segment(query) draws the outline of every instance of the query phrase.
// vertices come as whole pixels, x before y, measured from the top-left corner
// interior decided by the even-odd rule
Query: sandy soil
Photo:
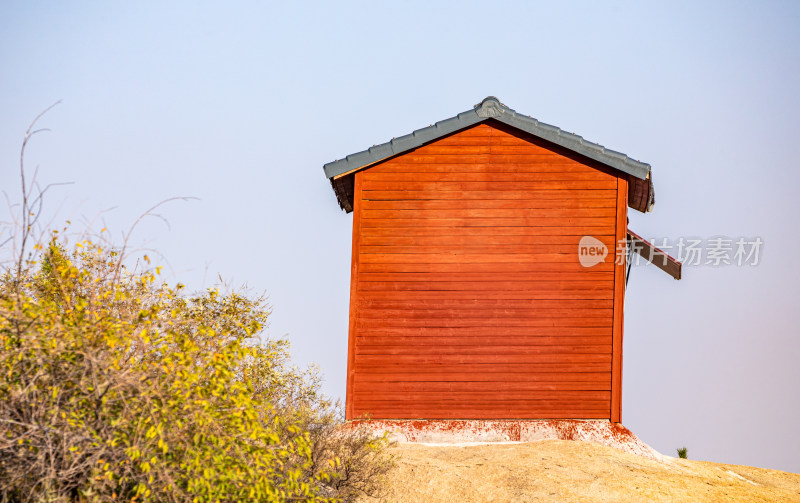
[[[603,446],[586,442],[544,440],[539,442],[514,444],[487,444],[467,446],[411,444],[396,444],[391,450],[398,464],[387,479],[387,491],[380,500],[367,498],[367,502],[417,502],[436,503],[565,501],[570,502],[640,502],[644,501],[707,502],[731,501],[752,502],[800,502],[800,474],[743,466],[667,458],[662,462],[651,460]]]

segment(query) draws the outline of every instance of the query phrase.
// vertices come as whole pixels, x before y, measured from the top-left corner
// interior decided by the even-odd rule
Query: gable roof
[[[352,183],[342,183],[341,179],[360,170],[392,157],[412,150],[437,139],[482,122],[492,119],[528,133],[627,174],[635,179],[646,181],[646,199],[643,203],[633,207],[642,211],[648,211],[654,202],[652,186],[650,165],[633,159],[624,154],[589,141],[580,136],[564,131],[559,128],[518,113],[504,105],[496,97],[490,96],[483,100],[472,109],[390,141],[325,164],[323,168],[335,191],[341,207],[347,211],[352,211]],[[645,184],[637,183],[639,193]]]

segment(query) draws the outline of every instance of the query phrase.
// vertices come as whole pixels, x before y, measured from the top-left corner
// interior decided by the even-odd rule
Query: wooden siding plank
[[[479,336],[486,337],[487,333],[492,334],[504,341],[510,340],[511,336],[546,336],[550,337],[559,336],[583,336],[612,335],[612,326],[600,327],[562,327],[558,326],[544,327],[518,327],[510,326],[494,328],[490,331],[483,327],[461,327],[457,328],[439,327],[386,327],[367,329],[359,332],[359,336],[391,336],[398,338],[405,336],[410,337],[422,337],[433,336],[442,337],[455,335],[460,336]]]
[[[483,208],[465,209],[461,208],[448,210],[442,209],[366,209],[362,211],[362,219],[413,219],[425,221],[443,219],[461,219],[474,218],[487,219],[491,218],[502,219],[549,218],[553,225],[557,225],[557,219],[566,218],[591,218],[616,217],[616,208],[610,207],[599,208],[529,208],[499,209]]]
[[[530,253],[506,254],[436,254],[424,253],[409,255],[411,254],[359,254],[359,260],[364,263],[402,264],[410,262],[417,263],[442,264],[454,263],[461,264],[467,268],[465,264],[496,263],[564,263],[571,264],[577,262],[577,250],[576,253],[544,253],[540,254]]]
[[[486,341],[495,339],[487,337],[487,332],[491,335],[495,334],[494,330],[488,331],[484,328],[469,327],[465,329],[454,329],[427,327],[424,332],[419,333],[411,330],[402,335],[393,332],[400,332],[398,328],[387,327],[377,330],[363,330],[356,339],[357,350],[366,350],[371,346],[378,348],[388,348],[401,345],[407,348],[409,352],[415,351],[417,346],[433,347],[443,345],[442,352],[457,352],[465,349],[489,347]],[[546,351],[548,346],[578,347],[583,346],[611,346],[612,340],[611,329],[607,327],[530,327],[526,329],[521,327],[504,327],[515,332],[496,339],[496,345],[490,347],[521,347]]]
[[[425,419],[432,418],[450,420],[473,420],[496,419],[497,413],[480,410],[464,411],[442,411],[434,410],[402,409],[406,411],[402,415],[398,415],[397,408],[389,411],[371,411],[365,410],[361,411],[360,417],[385,420],[402,419]],[[577,411],[558,412],[534,411],[523,413],[509,410],[507,416],[519,419],[572,419],[576,418],[589,419],[603,419],[608,416],[607,409],[600,411],[590,411],[582,414]]]
[[[604,419],[608,417],[608,402],[594,404],[584,407],[579,407],[580,403],[568,403],[560,402],[536,404],[537,403],[524,404],[511,402],[471,402],[457,406],[451,402],[437,405],[433,404],[397,403],[385,403],[380,406],[368,404],[357,410],[363,415],[375,419],[409,418],[472,419],[494,418],[498,411],[503,411],[509,418],[539,418],[543,419],[558,418]],[[398,410],[403,411],[404,415],[398,415]]]
[[[363,180],[363,189],[367,191],[435,191],[439,192],[462,191],[500,191],[547,190],[551,191],[566,190],[594,191],[599,190],[613,190],[616,186],[615,180],[594,181],[512,181],[470,182],[453,182],[395,181],[377,181]]]
[[[461,400],[435,399],[423,400],[386,400],[378,399],[364,400],[361,405],[364,409],[378,410],[394,405],[399,405],[430,409],[448,408],[467,409],[477,406],[486,405],[492,407],[502,407],[511,410],[527,411],[532,410],[552,410],[556,411],[566,408],[577,410],[591,410],[608,409],[608,401],[600,399],[591,400],[581,399],[540,399],[520,397],[505,397],[494,399],[490,398]]]
[[[497,419],[497,413],[479,410],[469,411],[444,411],[409,409],[401,409],[405,411],[401,416],[396,409],[388,411],[374,411],[362,410],[360,417],[384,420],[407,419],[427,419],[432,418],[448,420],[474,420]],[[507,416],[519,419],[535,419],[539,420],[558,419],[572,419],[576,418],[587,419],[604,419],[608,415],[607,408],[603,411],[590,411],[585,413],[576,411],[558,412],[535,411],[523,413],[509,410]]]
[[[582,317],[540,318],[503,319],[485,318],[470,318],[454,319],[428,318],[424,319],[406,318],[398,318],[390,320],[384,320],[358,317],[356,324],[358,329],[371,329],[396,327],[409,328],[431,328],[436,327],[449,328],[472,327],[597,327],[607,326],[612,322],[612,318],[586,318]]]
[[[566,299],[570,300],[579,299],[613,299],[613,290],[571,290],[543,291],[537,290],[523,290],[507,292],[501,291],[484,291],[480,292],[460,291],[371,291],[367,294],[361,291],[360,296],[367,295],[372,298],[383,299],[392,298],[437,299],[455,300],[462,299],[500,299],[549,300]]]
[[[601,279],[595,280],[585,279],[587,280],[563,281],[510,281],[488,282],[465,281],[461,282],[451,281],[431,282],[425,281],[417,282],[413,281],[401,282],[359,282],[358,292],[375,291],[468,291],[473,292],[479,289],[483,292],[496,291],[512,292],[521,291],[545,291],[550,290],[582,292],[601,290],[612,288],[614,284],[613,280],[605,280]]]
[[[377,247],[392,246],[425,247],[435,246],[462,247],[491,246],[509,246],[513,245],[524,246],[569,245],[577,251],[580,240],[580,236],[558,235],[553,236],[519,235],[492,235],[488,236],[439,234],[426,236],[361,236],[361,246],[368,247],[373,246]],[[614,236],[593,236],[608,246],[616,243]]]
[[[503,341],[502,345],[487,345],[485,340],[481,343],[477,342],[473,345],[452,346],[446,343],[442,345],[434,344],[411,346],[393,344],[371,345],[364,342],[364,338],[356,338],[356,355],[382,355],[386,356],[399,355],[524,355],[559,354],[611,354],[611,343],[600,345],[594,340],[591,345],[545,345],[541,346],[529,345],[508,345]]]
[[[408,373],[438,374],[473,373],[493,374],[512,373],[561,373],[584,372],[603,372],[609,369],[609,362],[582,362],[568,363],[553,362],[549,363],[495,363],[473,364],[450,364],[422,363],[411,366],[404,364],[383,363],[374,365],[358,364],[358,372],[363,375],[374,374],[392,374],[401,372]]]
[[[524,146],[531,146],[530,142],[524,139],[514,136],[502,137],[491,134],[487,132],[486,134],[475,134],[468,136],[458,134],[442,138],[430,143],[425,146],[455,146],[486,145],[490,140],[493,146],[497,145]],[[540,148],[537,145],[532,148]],[[419,149],[426,148],[424,146]],[[401,157],[396,159],[403,159]]]
[[[389,408],[398,406],[425,409],[436,409],[445,410],[449,409],[464,410],[470,410],[482,406],[490,408],[501,407],[508,410],[527,411],[542,411],[546,410],[557,411],[566,409],[579,410],[609,410],[608,400],[579,398],[567,399],[539,399],[523,397],[514,398],[509,396],[494,399],[490,398],[455,399],[451,400],[446,399],[412,400],[384,400],[376,398],[361,401],[360,406],[367,410],[375,411],[382,410],[390,410]]]
[[[468,272],[479,273],[490,273],[497,274],[518,271],[522,273],[551,272],[579,272],[587,270],[577,261],[545,262],[493,262],[489,260],[476,262],[463,263],[459,262],[451,263],[441,263],[419,262],[416,257],[409,257],[404,261],[393,261],[389,263],[362,263],[360,270],[364,272],[379,273],[452,273]],[[613,271],[614,263],[602,263],[594,266],[590,269],[595,272],[606,272]]]
[[[373,318],[384,319],[388,317],[410,319],[430,319],[463,318],[467,317],[478,318],[494,318],[498,319],[509,318],[518,318],[522,319],[533,318],[545,318],[579,316],[587,318],[612,318],[614,309],[578,309],[574,308],[528,309],[473,309],[469,308],[463,309],[425,309],[421,308],[415,309],[387,309],[371,308],[360,304],[360,318]]]
[[[498,310],[521,309],[613,309],[613,301],[609,299],[575,300],[518,300],[478,299],[455,299],[451,300],[439,299],[434,301],[422,299],[375,299],[359,297],[357,301],[361,307],[379,309],[419,309],[434,310],[469,309],[475,312],[486,309]]]
[[[383,273],[406,274],[412,273],[427,274],[457,274],[462,273],[487,274],[497,274],[512,273],[518,269],[520,275],[552,272],[579,273],[586,269],[578,263],[568,262],[532,262],[525,264],[518,264],[511,262],[470,262],[468,266],[460,263],[422,263],[414,261],[414,257],[409,257],[409,260],[400,262],[396,261],[390,264],[374,263],[362,264],[361,271],[367,273]],[[599,264],[591,268],[596,273],[605,273],[612,272],[614,264]]]
[[[603,391],[610,392],[610,378],[603,381],[564,381],[498,382],[476,381],[433,382],[423,381],[375,381],[365,382],[357,381],[354,388],[356,393],[367,392],[377,393],[386,390],[416,392],[432,392],[443,393],[473,391],[512,391],[516,392],[545,391]]]
[[[549,402],[598,401],[609,403],[610,391],[602,390],[537,390],[535,394],[520,393],[520,390],[468,391],[451,391],[445,394],[435,391],[415,391],[383,389],[379,389],[358,391],[355,396],[363,406],[385,402],[393,402],[397,403],[408,402],[427,404],[452,402],[467,403],[477,401],[505,402],[511,400],[528,398],[529,401],[538,400]]]
[[[498,164],[493,162],[475,163],[440,163],[430,164],[406,162],[403,157],[399,157],[368,169],[370,173],[597,173],[597,169],[570,160],[556,159],[548,162],[528,163],[508,163]]]
[[[414,200],[364,200],[362,206],[366,210],[449,210],[506,209],[514,210],[523,209],[550,209],[615,208],[615,201],[608,199],[587,198],[583,199],[542,199],[536,200],[514,199],[462,200],[445,199],[441,200],[430,199]]]
[[[355,354],[356,368],[371,368],[376,365],[385,366],[393,365],[414,366],[439,365],[530,365],[530,366],[555,364],[580,366],[578,365],[604,364],[606,369],[611,363],[611,351],[607,353],[591,354],[552,354],[548,353],[538,354],[506,354],[496,355],[492,354],[444,355],[387,355]]]
[[[524,164],[533,165],[540,164],[563,163],[571,160],[577,164],[577,161],[551,151],[544,150],[538,151],[532,150],[527,152],[521,151],[512,146],[507,146],[512,150],[504,151],[500,147],[495,151],[483,153],[461,154],[454,153],[450,154],[443,153],[427,152],[421,149],[410,151],[402,155],[402,162],[420,165],[439,164],[484,164],[489,163],[497,165],[508,164]],[[611,170],[599,163],[589,163],[595,169],[600,171]],[[394,160],[386,160],[388,164]]]
[[[514,154],[500,155],[488,152],[484,153],[470,154],[433,154],[417,151],[411,151],[403,155],[403,161],[407,163],[413,163],[418,165],[439,164],[483,164],[488,163],[497,164],[516,163],[533,164],[544,163],[563,162],[564,158],[552,152],[533,152],[525,154]]]
[[[498,383],[559,383],[564,381],[603,384],[611,387],[611,371],[567,372],[497,372],[476,374],[472,372],[431,373],[427,372],[400,372],[389,372],[381,374],[358,374],[355,378],[355,383],[381,383],[388,382],[429,383],[439,382],[446,383],[481,382]]]
[[[576,226],[614,226],[615,217],[544,217],[480,218],[476,217],[466,218],[415,218],[378,218],[362,219],[361,226],[365,228],[375,228],[394,229],[406,227],[420,228],[445,227],[451,228],[470,227],[553,227]]]
[[[578,246],[574,243],[569,244],[547,244],[525,245],[450,245],[438,246],[434,245],[422,246],[414,246],[362,245],[360,249],[361,254],[399,255],[406,254],[433,254],[468,255],[478,254],[483,255],[494,254],[498,255],[513,254],[569,254],[577,257]],[[595,271],[588,270],[585,274],[590,274]]]
[[[585,280],[598,280],[613,281],[615,274],[611,271],[593,271],[585,273],[581,271],[569,272],[565,271],[549,272],[521,272],[516,274],[512,272],[505,273],[501,272],[482,273],[478,272],[458,272],[416,273],[383,273],[361,272],[361,282],[447,282],[462,281],[473,282],[477,281],[490,282],[568,281]]]
[[[366,200],[521,200],[554,199],[560,200],[575,199],[590,199],[594,198],[605,199],[616,194],[615,190],[600,189],[590,190],[558,189],[545,188],[537,189],[522,189],[518,187],[507,187],[503,190],[497,190],[473,188],[469,190],[456,190],[438,191],[430,187],[426,189],[409,189],[411,188],[384,190],[365,190],[362,197]]]
[[[568,290],[544,291],[538,290],[523,290],[506,292],[502,291],[484,291],[479,293],[467,291],[404,291],[400,290],[388,291],[378,291],[360,292],[360,296],[366,296],[379,299],[390,299],[408,298],[432,300],[490,299],[529,300],[586,300],[613,299],[613,291],[597,290]]]
[[[371,182],[475,182],[492,183],[511,182],[516,183],[521,182],[580,181],[607,182],[609,177],[605,174],[596,171],[588,172],[542,172],[538,171],[524,172],[461,173],[457,172],[400,172],[380,173],[366,171],[364,180]]]
[[[512,155],[516,154],[561,156],[553,150],[512,137],[501,138],[497,137],[497,142],[493,136],[489,143],[488,138],[484,137],[482,142],[478,139],[482,137],[472,137],[464,141],[458,141],[456,145],[445,141],[433,142],[416,148],[408,152],[408,154],[425,155],[472,155],[486,153],[502,155]]]
[[[571,236],[580,238],[586,235],[598,236],[599,239],[608,236],[608,232],[613,232],[613,227],[601,226],[574,225],[569,227],[544,226],[540,227],[506,227],[498,226],[489,228],[485,227],[407,227],[399,231],[395,228],[382,228],[378,227],[362,228],[362,237],[382,237],[402,235],[407,237],[430,236],[519,236]]]
[[[492,130],[480,130],[467,132],[467,131],[440,138],[427,145],[482,145],[491,141],[491,146],[504,145],[515,145],[526,146],[530,148],[544,148],[530,142],[530,136],[526,137],[517,135],[505,134],[500,135],[496,129]]]

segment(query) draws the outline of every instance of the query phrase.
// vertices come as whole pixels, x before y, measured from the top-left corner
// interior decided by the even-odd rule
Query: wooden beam
[[[622,373],[623,317],[625,287],[626,257],[618,245],[626,238],[627,218],[627,208],[628,184],[625,177],[617,177],[617,194],[616,239],[614,256],[615,260],[614,277],[614,309],[612,335],[612,384],[610,422],[621,423]]]
[[[637,234],[628,229],[627,232],[627,239],[632,250],[660,269],[668,274],[677,280],[681,280],[682,268],[682,264],[677,260],[655,246]]]
[[[351,283],[349,319],[348,354],[345,415],[347,420],[355,419],[353,407],[354,394],[353,389],[354,381],[356,344],[357,316],[359,306],[358,297],[358,282],[360,247],[361,227],[360,223],[362,210],[361,205],[362,192],[361,185],[361,173],[356,173],[354,177],[353,218],[353,231],[351,273]]]

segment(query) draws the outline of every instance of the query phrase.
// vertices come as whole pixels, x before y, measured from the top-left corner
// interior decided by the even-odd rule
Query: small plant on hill
[[[685,447],[680,447],[682,448],[678,448],[677,451],[679,458],[683,459],[687,459],[688,449]]]

